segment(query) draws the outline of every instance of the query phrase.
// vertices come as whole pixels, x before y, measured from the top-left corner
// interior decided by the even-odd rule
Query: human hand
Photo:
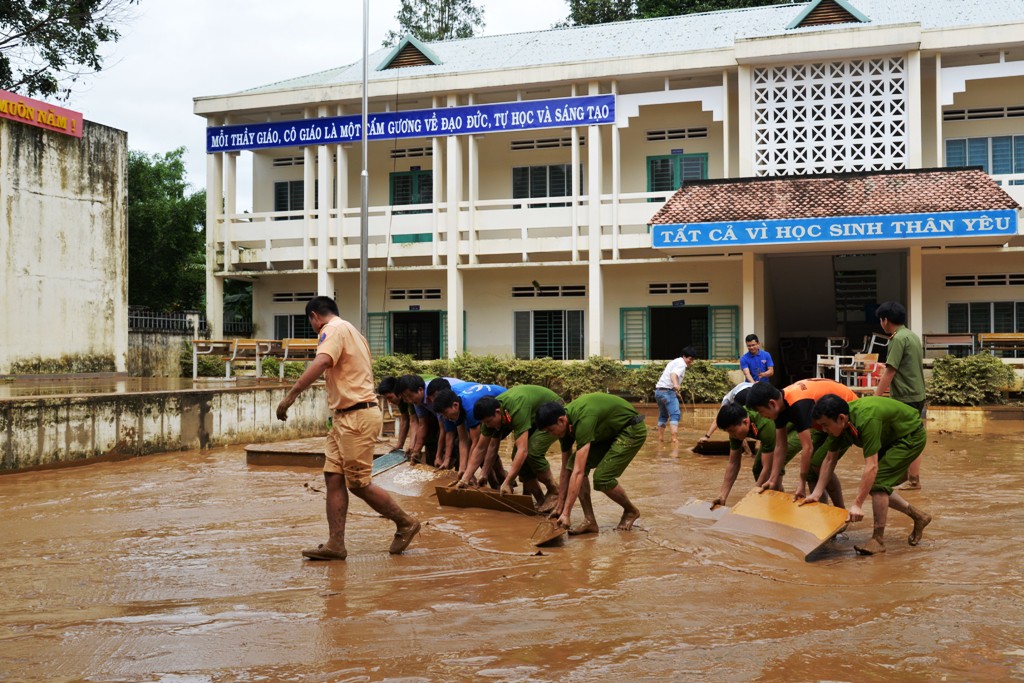
[[[293,399],[286,397],[278,404],[276,411],[276,415],[279,420],[283,421],[287,421],[287,414],[288,410],[293,403]]]
[[[777,480],[770,478],[762,485],[761,485],[759,493],[763,493],[769,490],[774,490],[777,486]]]
[[[799,502],[798,506],[801,506],[813,503],[817,503],[820,502],[820,495],[812,493],[811,495],[805,497]]]
[[[569,515],[565,514],[561,514],[557,519],[557,523],[561,528],[569,529],[571,524]]]
[[[503,495],[509,495],[513,493],[513,489],[507,479],[500,485],[500,493]]]
[[[850,508],[848,512],[848,522],[857,522],[863,520],[864,516],[861,506],[855,503]]]
[[[710,509],[712,510],[716,509],[716,507],[725,505],[725,500],[721,497],[719,497],[714,499],[711,503]]]
[[[710,439],[711,438],[705,435],[703,435],[698,439],[698,443],[704,443],[709,441]]]

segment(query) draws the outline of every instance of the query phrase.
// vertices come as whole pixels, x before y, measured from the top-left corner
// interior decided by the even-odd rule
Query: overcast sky
[[[359,61],[362,54],[362,0],[283,2],[276,0],[139,0],[122,31],[121,41],[106,49],[107,59],[104,71],[79,81],[65,107],[82,112],[86,119],[128,131],[128,147],[150,153],[165,152],[185,145],[189,181],[197,190],[205,187],[204,119],[194,115],[192,97],[228,93]],[[485,11],[486,35],[546,29],[569,14],[565,0],[477,0]],[[394,18],[401,0],[370,0],[369,52],[379,49],[388,30],[398,28]],[[238,210],[252,209],[246,169],[240,164]]]

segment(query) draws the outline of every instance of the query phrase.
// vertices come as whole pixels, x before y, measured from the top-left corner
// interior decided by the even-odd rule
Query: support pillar
[[[756,257],[754,253],[747,251],[742,254],[742,302],[740,324],[741,326],[739,332],[742,337],[753,332],[756,328],[757,290],[758,292]]]
[[[445,217],[446,229],[446,258],[448,347],[446,351],[448,358],[454,358],[462,350],[463,328],[463,276],[460,269],[459,238],[459,208],[463,183],[463,161],[461,136],[447,136],[447,158],[446,207]],[[449,95],[447,104],[450,108],[458,105],[457,96]]]
[[[223,319],[223,305],[224,293],[223,280],[217,276],[217,260],[219,241],[219,228],[221,212],[223,208],[223,153],[207,154],[206,230],[206,317],[210,335],[214,339],[222,339],[224,334]],[[209,125],[217,125],[216,121],[211,120]]]
[[[752,67],[748,65],[738,65],[738,159],[739,177],[752,177],[754,173],[754,152],[752,84]]]
[[[334,298],[334,294],[328,272],[330,264],[329,252],[330,232],[330,220],[332,205],[333,173],[333,161],[331,157],[331,151],[334,145],[321,145],[316,148],[318,188],[317,193],[318,208],[317,215],[317,246],[316,250],[317,270],[317,291],[318,295]],[[328,115],[326,107],[321,107],[319,113],[323,118]]]
[[[221,225],[224,248],[224,260],[223,271],[228,272],[233,270],[233,246],[232,242],[233,222],[233,217],[237,212],[237,205],[236,201],[237,195],[237,152],[224,153],[222,166],[223,178],[224,198],[223,203],[225,216]]]
[[[603,320],[604,306],[601,237],[601,195],[603,174],[602,143],[600,126],[589,126],[587,138],[588,158],[588,298],[589,305],[588,316],[588,355],[602,355]],[[588,90],[591,96],[600,94],[599,82],[591,82]]]
[[[309,145],[303,148],[304,165],[303,170],[304,185],[303,212],[301,223],[302,229],[302,243],[303,271],[309,271],[312,267],[311,238],[314,228],[312,224],[312,218],[316,197],[315,189],[316,175],[316,146]]]
[[[915,169],[923,167],[923,135],[921,91],[922,87],[921,68],[921,53],[916,50],[908,53],[906,62],[908,91],[907,98],[907,117],[908,121],[907,138],[907,168]]]
[[[908,327],[919,335],[923,333],[923,255],[921,246],[913,246],[908,249],[907,260],[907,291]]]

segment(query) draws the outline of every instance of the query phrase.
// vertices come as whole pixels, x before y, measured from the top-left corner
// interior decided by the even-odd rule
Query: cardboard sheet
[[[528,495],[514,494],[502,495],[500,492],[488,489],[458,488],[447,486],[437,486],[436,491],[439,503],[444,506],[480,508],[504,512],[511,512],[529,515],[536,515],[533,497]]]
[[[714,524],[712,528],[774,539],[795,547],[802,552],[805,558],[828,541],[845,526],[848,515],[846,510],[821,503],[800,506],[791,493],[768,491],[761,493],[757,489],[753,489],[725,515]]]

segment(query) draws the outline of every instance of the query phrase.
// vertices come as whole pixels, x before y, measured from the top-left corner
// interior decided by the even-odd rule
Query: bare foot
[[[640,514],[639,509],[633,508],[634,509],[624,511],[619,523],[616,527],[616,530],[620,530],[627,531],[631,530],[635,522],[639,518]]]
[[[398,527],[389,550],[389,554],[400,554],[406,549],[411,542],[413,538],[420,530],[421,526],[418,520],[412,519],[410,524]]]
[[[335,544],[330,541],[325,544],[320,544],[317,548],[305,549],[301,551],[302,556],[312,560],[345,560],[347,556],[347,551],[344,544]]]
[[[867,543],[862,546],[854,546],[855,551],[859,554],[866,555],[871,555],[880,554],[886,552],[886,549],[883,542],[880,541],[873,536]]]
[[[572,527],[568,531],[569,535],[581,535],[599,532],[599,528],[595,520],[586,520],[585,521]]]
[[[921,540],[924,528],[932,521],[931,515],[926,513],[920,513],[920,516],[914,520],[914,524],[912,532],[908,537],[908,544],[915,547]]]
[[[921,490],[920,479],[916,477],[910,477],[905,481],[894,488],[897,490],[905,491],[912,490]]]

